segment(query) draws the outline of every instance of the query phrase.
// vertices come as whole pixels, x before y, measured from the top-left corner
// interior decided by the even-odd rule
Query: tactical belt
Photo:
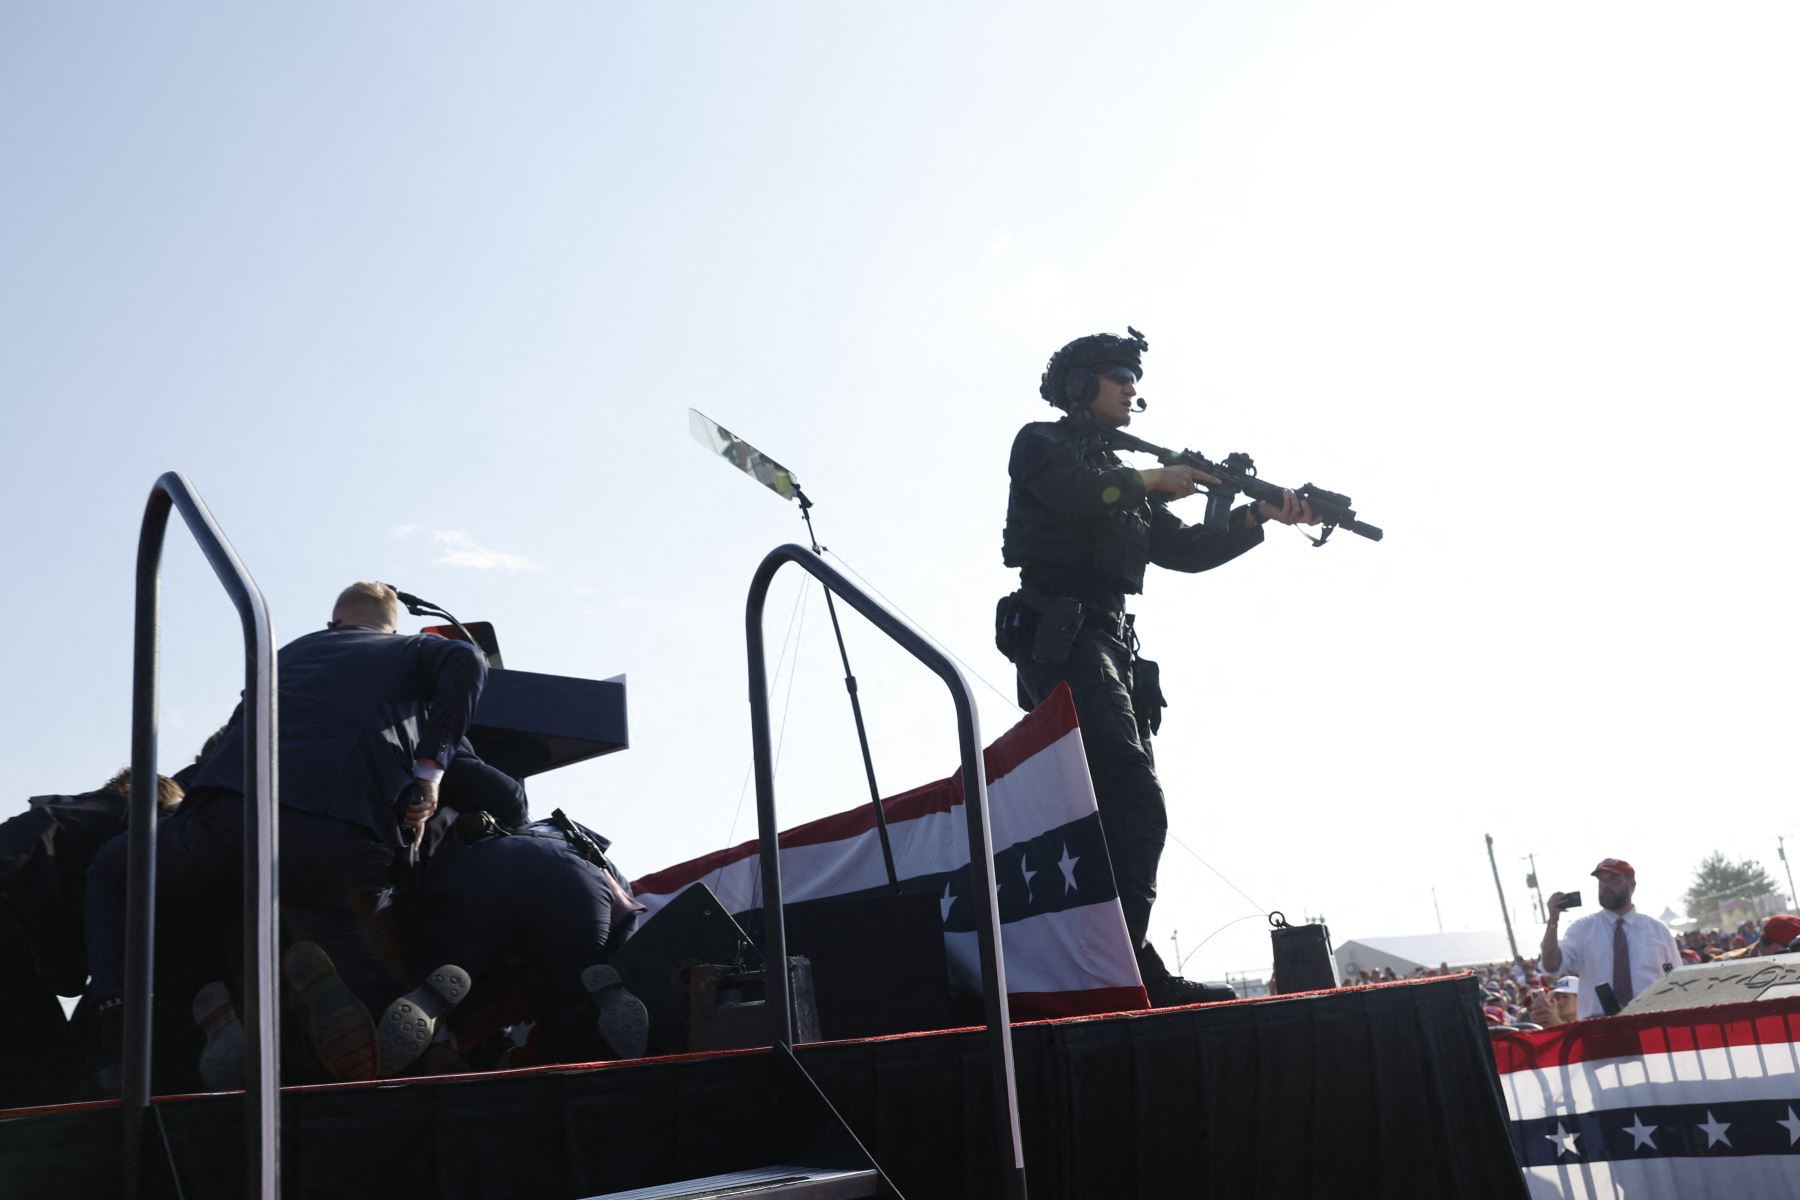
[[[1126,613],[1095,609],[1080,601],[1082,607],[1081,628],[1084,632],[1096,633],[1113,639],[1127,646],[1132,644],[1134,615]],[[1019,594],[1039,612],[1043,612],[1055,604],[1059,597],[1029,588],[1021,588]]]
[[[1133,618],[1130,614],[1100,611],[1087,611],[1083,617],[1083,629],[1101,634],[1124,644],[1129,644]]]

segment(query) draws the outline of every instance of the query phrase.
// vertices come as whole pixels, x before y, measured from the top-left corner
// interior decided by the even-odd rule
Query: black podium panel
[[[520,779],[628,747],[626,687],[622,679],[602,681],[506,669],[489,671],[469,735],[479,757],[508,774]]]

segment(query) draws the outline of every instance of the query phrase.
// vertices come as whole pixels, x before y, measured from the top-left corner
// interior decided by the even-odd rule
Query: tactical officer
[[[1065,681],[1071,688],[1126,923],[1149,997],[1158,1007],[1234,998],[1230,988],[1210,988],[1172,975],[1146,937],[1168,821],[1149,743],[1163,704],[1154,663],[1136,657],[1137,641],[1124,596],[1141,592],[1148,563],[1188,573],[1210,570],[1262,543],[1264,522],[1314,523],[1310,507],[1289,491],[1280,506],[1261,501],[1234,509],[1227,530],[1183,524],[1166,505],[1218,480],[1186,466],[1134,470],[1104,447],[1104,434],[1130,424],[1146,339],[1131,328],[1127,337],[1100,333],[1071,341],[1051,357],[1039,385],[1042,398],[1065,413],[1061,420],[1026,424],[1011,446],[1008,513],[1003,542],[1004,563],[1021,571],[1021,590],[1002,600],[996,617],[1000,650],[1016,664],[1021,705],[1034,707]]]

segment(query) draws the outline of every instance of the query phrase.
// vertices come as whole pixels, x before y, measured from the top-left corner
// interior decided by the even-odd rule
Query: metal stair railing
[[[765,1200],[781,1196],[793,1200],[862,1200],[879,1195],[876,1189],[877,1171],[871,1168],[821,1168],[805,1166],[776,1165],[591,1197],[586,1200]]]
[[[762,621],[768,589],[777,570],[786,562],[795,562],[941,678],[950,691],[957,715],[964,803],[971,860],[971,877],[989,1042],[997,1137],[1007,1200],[1026,1200],[1027,1193],[1004,966],[1000,953],[998,901],[994,884],[984,759],[973,695],[952,660],[809,550],[790,543],[772,550],[758,567],[751,584],[746,611],[749,684],[768,962],[778,968],[765,971],[772,1044],[792,1049],[793,1017],[782,903],[769,716],[767,673]]]
[[[245,1139],[246,1184],[250,1197],[277,1197],[279,1151],[276,968],[278,895],[275,868],[278,801],[276,768],[277,680],[273,630],[264,599],[203,501],[183,474],[171,470],[156,480],[144,512],[137,555],[132,712],[132,790],[129,804],[127,935],[122,1110],[125,1127],[125,1196],[137,1196],[151,1078],[151,1007],[155,959],[157,694],[161,556],[171,507],[179,512],[240,615],[244,638],[244,909]]]

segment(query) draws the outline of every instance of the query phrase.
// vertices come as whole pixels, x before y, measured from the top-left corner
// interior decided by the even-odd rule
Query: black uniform
[[[100,1047],[88,972],[83,921],[85,877],[99,850],[127,830],[129,796],[114,783],[79,795],[32,796],[28,810],[0,824],[0,1028],[8,1033],[7,1051],[0,1055],[0,1109],[31,1103],[67,1102],[81,1097],[80,1073]],[[189,1091],[200,1085],[192,1066],[200,1044],[187,1004],[197,986],[219,974],[218,936],[208,911],[172,903],[158,906],[156,972],[152,1008],[155,1074],[153,1085],[158,1091]],[[58,996],[83,999],[66,1021]]]
[[[127,797],[115,791],[104,790],[77,795],[32,797],[28,810],[0,824],[0,964],[0,1023],[7,1030],[11,1049],[0,1057],[0,1108],[74,1099],[73,1039],[56,996],[79,996],[84,990],[87,974],[82,928],[82,889],[87,866],[97,848],[127,828]]]
[[[1124,610],[1125,595],[1141,592],[1147,563],[1185,572],[1201,572],[1229,561],[1263,541],[1245,506],[1233,511],[1228,531],[1186,525],[1167,510],[1164,496],[1148,494],[1138,472],[1101,447],[1102,426],[1082,417],[1025,425],[1013,443],[1009,467],[1011,482],[1003,549],[1005,565],[1020,568],[1022,591],[1002,602],[999,626],[1001,648],[1016,665],[1021,704],[1035,707],[1062,681],[1071,688],[1124,915],[1147,982],[1168,974],[1146,939],[1167,825],[1164,796],[1155,774],[1149,738],[1160,722],[1161,694],[1153,663],[1136,659],[1136,635]]]

